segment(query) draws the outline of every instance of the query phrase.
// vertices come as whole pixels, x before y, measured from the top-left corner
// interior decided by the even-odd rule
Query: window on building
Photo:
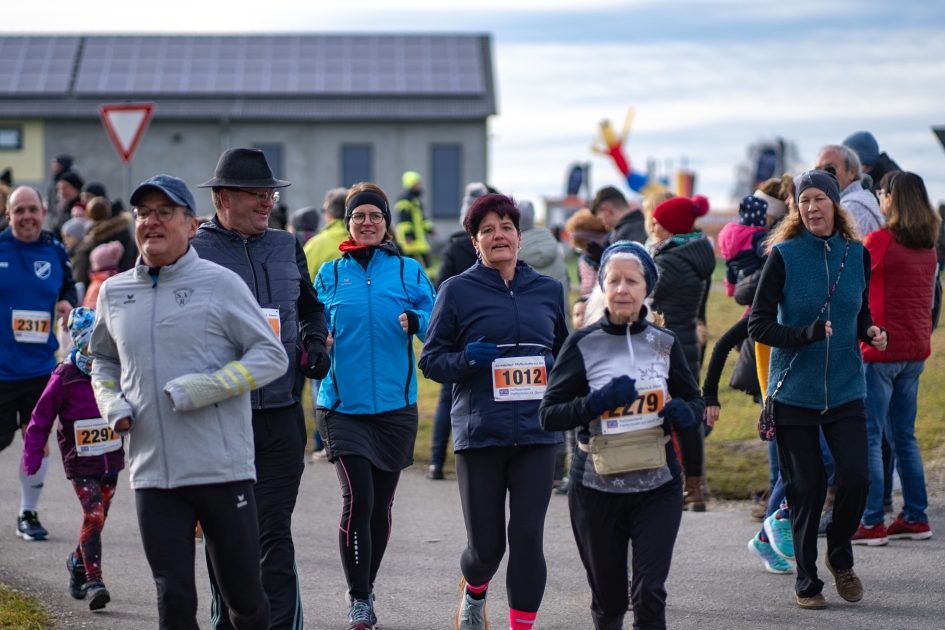
[[[17,126],[0,126],[0,150],[21,150],[23,147],[23,132],[21,127]]]
[[[432,175],[431,190],[432,216],[440,218],[458,218],[462,200],[461,167],[461,145],[433,145],[432,150]]]
[[[283,174],[283,148],[281,144],[258,143],[253,147],[261,150],[264,154],[266,160],[276,179],[284,179]]]
[[[342,146],[342,186],[349,188],[355,184],[361,182],[369,182],[373,181],[372,167],[372,145],[357,145],[351,144]]]

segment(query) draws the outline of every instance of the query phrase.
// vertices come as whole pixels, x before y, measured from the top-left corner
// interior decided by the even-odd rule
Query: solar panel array
[[[68,93],[74,65],[80,39],[76,37],[0,37],[0,94],[18,95],[25,94],[38,94],[51,95]]]
[[[0,94],[49,94],[69,91],[72,69],[77,66],[72,91],[76,96],[116,95],[193,96],[230,95],[263,96],[275,94],[294,95],[356,95],[481,96],[488,88],[482,42],[480,36],[359,36],[287,35],[281,36],[86,36],[77,65],[75,61],[79,37],[0,37]]]

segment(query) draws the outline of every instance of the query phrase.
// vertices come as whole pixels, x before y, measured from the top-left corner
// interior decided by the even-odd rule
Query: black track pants
[[[195,529],[198,519],[202,525],[207,555],[218,578],[218,588],[222,598],[228,605],[231,622],[236,630],[264,630],[268,628],[270,608],[260,578],[259,536],[255,501],[251,481],[189,486],[169,490],[151,489],[137,489],[135,494],[138,522],[145,554],[150,565],[157,590],[160,630],[197,630],[197,596],[194,573]]]
[[[461,570],[468,583],[477,586],[490,581],[495,574],[505,552],[506,538],[506,497],[509,503],[508,537],[509,555],[506,579],[509,608],[524,612],[537,612],[543,596],[547,573],[543,550],[544,522],[551,494],[555,460],[556,446],[552,445],[497,447],[464,450],[456,453],[456,469],[467,534],[468,544],[461,557]]]
[[[304,450],[307,439],[304,421],[304,413],[300,403],[282,408],[253,410],[253,421],[257,482],[252,486],[257,508],[259,526],[262,582],[270,603],[270,630],[302,630],[303,618],[290,521],[296,505],[301,477],[304,469]],[[211,584],[213,621],[215,630],[227,630],[231,628],[228,611],[216,585],[216,577],[208,557],[208,567]]]
[[[373,466],[367,458],[356,456],[337,456],[334,463],[342,490],[343,508],[339,530],[339,548],[349,591],[353,598],[366,599],[370,594],[389,540],[392,525],[391,510],[400,472],[388,472]]]
[[[682,482],[680,478],[649,492],[623,494],[602,492],[574,483],[569,489],[569,505],[573,532],[592,592],[591,614],[596,630],[621,630],[628,604],[627,569],[628,545],[632,543],[632,593],[634,622],[632,627],[642,629],[665,629],[666,581],[669,571],[675,542],[681,519]]]
[[[700,421],[696,426],[685,429],[675,429],[684,472],[687,477],[703,476],[705,472],[704,441],[704,424]]]
[[[817,577],[818,541],[818,526],[827,491],[827,478],[820,447],[819,429],[823,428],[823,433],[835,461],[835,482],[838,488],[833,510],[833,521],[827,528],[827,553],[834,570],[848,569],[854,566],[851,538],[856,531],[865,508],[870,485],[866,420],[862,413],[821,425],[793,426],[777,425],[777,442],[780,470],[789,506],[797,567],[795,590],[797,595],[807,597],[821,593],[824,583]]]

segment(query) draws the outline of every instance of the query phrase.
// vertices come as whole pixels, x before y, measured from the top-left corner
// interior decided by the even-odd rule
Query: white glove
[[[225,389],[213,374],[192,373],[178,377],[168,382],[164,387],[164,391],[171,400],[174,411],[192,411],[223,400],[232,395]]]

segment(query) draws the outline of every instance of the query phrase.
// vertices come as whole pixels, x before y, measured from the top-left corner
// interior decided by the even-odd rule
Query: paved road
[[[793,577],[767,574],[745,548],[757,529],[743,510],[684,515],[669,582],[668,625],[672,628],[944,628],[945,574],[941,569],[945,551],[945,506],[938,505],[929,512],[938,537],[925,541],[893,541],[886,547],[856,549],[857,569],[867,590],[864,600],[855,606],[841,601],[830,578],[825,592],[829,607],[826,611],[800,611],[793,603]],[[104,578],[114,598],[104,613],[89,613],[85,604],[69,598],[64,560],[74,546],[80,522],[78,502],[63,475],[56,448],[40,507],[42,521],[52,534],[48,541],[27,543],[14,536],[14,522],[20,499],[16,471],[22,442],[19,438],[0,455],[0,477],[9,480],[0,490],[0,580],[38,596],[59,614],[59,627],[131,630],[156,627],[155,591],[141,547],[131,491],[124,472],[104,533]],[[452,627],[459,577],[458,558],[466,540],[455,481],[431,482],[412,470],[405,472],[395,501],[393,534],[376,587],[378,613],[384,630],[443,630]],[[341,511],[338,485],[331,465],[318,463],[307,466],[293,525],[307,629],[344,628],[346,609],[343,602],[344,582],[337,550],[337,519]],[[565,497],[553,495],[544,534],[549,580],[536,627],[545,630],[592,629],[588,611],[590,595],[571,533]],[[505,628],[504,564],[489,590],[492,628]],[[207,573],[198,547],[197,568],[201,607],[199,617],[202,627],[209,628]]]

